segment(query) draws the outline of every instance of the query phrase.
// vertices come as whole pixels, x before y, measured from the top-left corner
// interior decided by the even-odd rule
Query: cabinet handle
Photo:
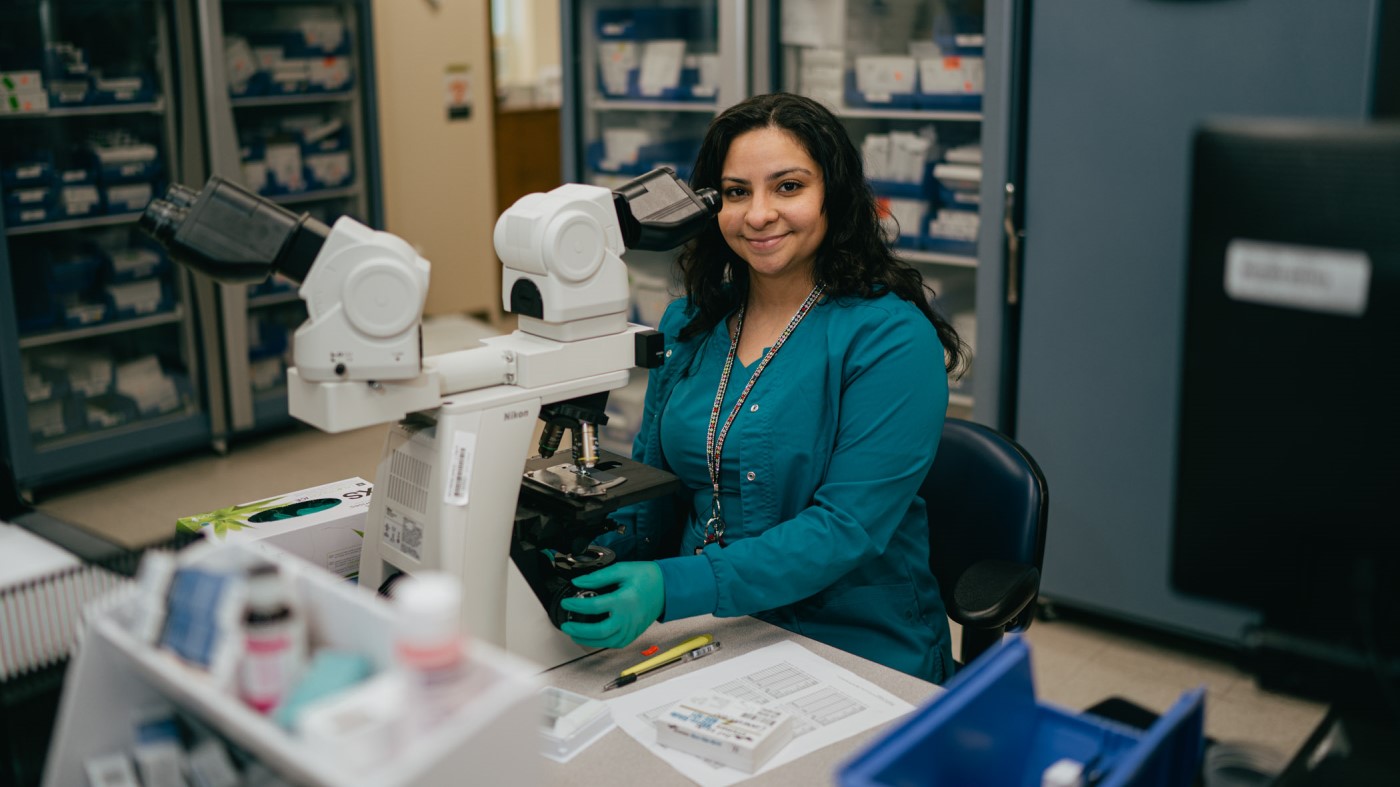
[[[1004,189],[1004,209],[1003,229],[1007,251],[1006,304],[1013,306],[1019,303],[1021,242],[1024,237],[1024,232],[1016,226],[1015,210],[1016,206],[1016,191],[1014,183],[1006,183]]]

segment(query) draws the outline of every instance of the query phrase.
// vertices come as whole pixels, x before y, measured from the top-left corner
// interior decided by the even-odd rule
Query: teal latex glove
[[[560,629],[581,646],[592,648],[621,648],[630,644],[658,619],[664,609],[664,585],[661,570],[655,562],[622,562],[574,579],[573,586],[593,590],[616,584],[617,590],[593,597],[563,599],[559,604],[564,610],[585,614],[608,614],[607,618],[595,623],[565,622]]]

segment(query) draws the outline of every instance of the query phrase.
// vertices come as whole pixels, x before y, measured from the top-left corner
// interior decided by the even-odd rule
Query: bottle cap
[[[247,606],[253,609],[265,610],[288,606],[287,590],[276,566],[270,563],[258,563],[248,569],[247,576]]]
[[[441,572],[425,572],[406,578],[393,588],[393,600],[398,647],[402,656],[419,657],[433,661],[457,657],[461,651],[461,586],[457,577]]]

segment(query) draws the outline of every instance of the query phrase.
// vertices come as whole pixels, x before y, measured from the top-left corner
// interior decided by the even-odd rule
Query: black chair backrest
[[[1032,457],[1013,440],[991,428],[961,419],[947,418],[934,462],[918,493],[926,502],[930,527],[930,566],[940,585],[940,591],[949,610],[954,609],[953,594],[956,582],[969,565],[985,559],[1002,560],[1042,568],[1048,506],[1048,489],[1043,475]]]

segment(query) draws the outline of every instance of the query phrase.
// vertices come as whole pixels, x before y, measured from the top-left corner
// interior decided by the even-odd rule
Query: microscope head
[[[574,341],[623,331],[630,298],[626,267],[620,257],[628,249],[660,251],[676,247],[698,234],[719,211],[719,196],[709,188],[695,193],[668,168],[660,168],[632,181],[615,192],[596,186],[572,184],[521,198],[498,219],[494,234],[495,248],[504,265],[502,294],[504,310],[519,315],[520,330],[558,341]]]

